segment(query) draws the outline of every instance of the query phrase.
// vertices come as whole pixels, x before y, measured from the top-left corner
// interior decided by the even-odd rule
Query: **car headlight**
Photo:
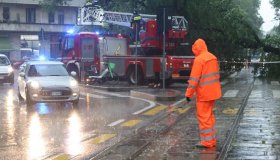
[[[13,68],[12,67],[8,67],[8,73],[12,73],[13,72]]]
[[[70,83],[71,87],[77,87],[78,86],[78,82],[75,80],[70,80]]]
[[[34,89],[38,89],[39,87],[39,83],[36,81],[32,81],[30,84],[30,86]]]

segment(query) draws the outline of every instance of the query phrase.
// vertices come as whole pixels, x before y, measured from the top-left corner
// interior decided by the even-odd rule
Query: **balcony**
[[[12,0],[14,1],[8,0],[0,0],[0,3],[18,4],[26,4],[35,5],[39,5],[39,2],[42,0]],[[73,1],[68,1],[66,6],[65,4],[66,8],[67,6],[72,7],[81,7],[83,3],[84,5],[86,1],[84,0],[71,0]]]
[[[45,32],[65,32],[70,29],[73,28],[74,24],[36,24],[18,23],[0,23],[0,31],[11,32],[31,32],[38,31],[38,32],[43,28]]]

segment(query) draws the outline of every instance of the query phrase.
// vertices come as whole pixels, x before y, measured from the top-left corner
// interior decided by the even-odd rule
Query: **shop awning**
[[[12,50],[12,46],[10,42],[8,37],[6,36],[1,36],[0,34],[0,51],[8,51]]]

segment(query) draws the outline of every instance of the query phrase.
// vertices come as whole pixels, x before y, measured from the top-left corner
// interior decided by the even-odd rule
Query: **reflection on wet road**
[[[83,94],[78,107],[75,107],[70,103],[63,104],[59,103],[40,103],[36,104],[29,109],[24,102],[18,101],[17,94],[17,86],[10,86],[6,84],[0,86],[0,143],[0,152],[1,158],[8,159],[8,158],[21,159],[43,159],[63,153],[69,157],[73,157],[80,154],[85,151],[84,143],[88,140],[94,141],[94,137],[99,133],[104,133],[109,129],[114,129],[113,125],[107,126],[121,119],[129,119],[134,113],[147,107],[147,106],[154,107],[155,103],[144,100],[128,97],[129,93],[114,94],[101,91],[100,92],[86,91],[87,94]],[[101,137],[103,139],[97,140],[100,142],[109,136]]]

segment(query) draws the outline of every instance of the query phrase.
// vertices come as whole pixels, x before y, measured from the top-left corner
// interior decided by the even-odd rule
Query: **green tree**
[[[67,3],[73,0],[42,0],[38,2],[40,3],[39,4],[47,11],[52,13],[56,10],[57,10],[58,5],[59,6],[64,6],[69,4]]]

